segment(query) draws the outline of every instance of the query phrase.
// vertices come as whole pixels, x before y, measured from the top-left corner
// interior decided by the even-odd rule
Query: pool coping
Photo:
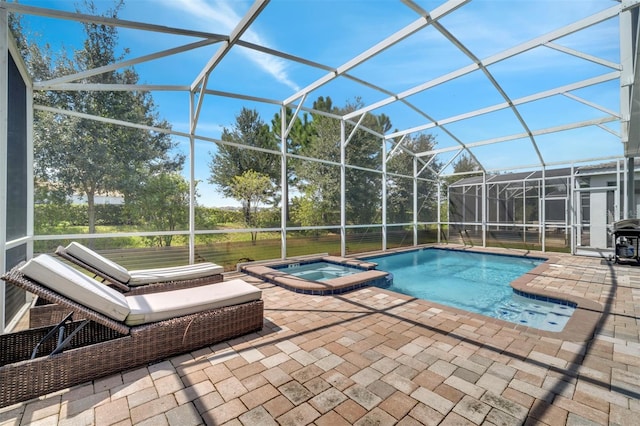
[[[592,339],[603,312],[604,308],[600,303],[584,298],[572,295],[558,293],[530,286],[529,284],[539,276],[543,276],[544,272],[551,268],[554,264],[558,263],[558,258],[550,255],[546,261],[527,273],[513,281],[510,284],[513,288],[522,292],[545,298],[558,299],[568,301],[576,304],[575,310],[569,319],[563,330],[559,332],[555,332],[533,329],[540,335],[547,337],[552,337],[570,341],[588,341]]]
[[[384,279],[390,274],[384,271],[374,270],[377,264],[353,258],[348,258],[324,254],[305,256],[241,264],[237,266],[238,271],[273,283],[293,292],[312,295],[334,295],[369,286],[372,281]],[[273,266],[283,266],[300,263],[310,263],[319,261],[354,267],[363,271],[351,275],[320,281],[314,281],[300,278],[289,274],[282,269],[273,268]]]

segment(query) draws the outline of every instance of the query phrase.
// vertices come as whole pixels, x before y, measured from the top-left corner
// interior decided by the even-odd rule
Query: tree
[[[300,179],[299,188],[303,196],[313,200],[321,211],[326,223],[338,222],[340,201],[340,168],[326,163],[310,161],[296,163],[295,175]],[[366,172],[360,169],[348,168],[346,174],[346,208],[349,223],[372,223],[379,215],[381,200],[381,176],[374,172]],[[313,132],[308,144],[300,149],[303,155],[339,163],[341,132],[339,121],[320,114],[312,114]],[[353,126],[348,124],[345,131],[351,138],[345,150],[347,164],[369,169],[377,170],[381,169],[382,155],[382,140],[361,129],[356,130],[352,136]],[[320,97],[313,104],[314,109],[340,115],[359,109],[363,105],[360,99],[348,103],[342,108],[334,107],[331,98]],[[388,116],[368,114],[362,122],[362,126],[383,134],[392,127]]]
[[[458,160],[454,164],[454,173],[471,172],[480,172],[476,174],[472,174],[473,176],[480,175],[481,169],[479,163],[470,156],[466,154],[462,154]]]
[[[272,197],[273,185],[268,175],[257,172],[253,170],[248,170],[238,176],[234,176],[229,186],[232,196],[236,199],[241,201],[245,226],[250,227],[256,227],[259,207],[261,203],[266,203],[268,199]],[[257,234],[252,231],[252,242],[256,241]]]
[[[190,185],[180,174],[175,173],[163,173],[150,176],[143,182],[141,188],[129,199],[126,207],[128,211],[148,228],[158,231],[173,231],[187,226],[189,215]],[[170,247],[173,235],[158,236],[145,237],[153,245]]]
[[[396,174],[408,176],[413,176],[413,155],[401,150],[397,150],[395,155],[388,159],[387,171],[392,174],[388,177],[387,186],[387,212],[389,222],[402,223],[408,222],[413,218],[409,215],[413,210],[413,179],[402,178],[395,176]],[[439,171],[441,164],[437,162],[431,162],[430,167],[423,170],[417,183],[418,215],[425,220],[433,220],[433,215],[437,206],[437,176],[433,173]],[[413,137],[408,137],[402,142],[402,146],[412,153],[430,151],[434,149],[436,145],[435,137],[430,134],[420,134]],[[422,169],[423,165],[419,161],[418,170]]]
[[[314,225],[339,224],[340,190],[340,168],[326,163],[304,160],[293,163],[294,173],[297,177],[297,187],[301,195],[293,207],[296,211],[294,218],[301,223],[306,222],[301,216],[301,205],[315,205],[316,220],[312,220]],[[300,154],[312,158],[317,158],[335,162],[340,162],[340,125],[337,120],[318,114],[312,114],[312,129],[310,137],[306,145],[300,147]],[[312,104],[315,109],[334,112],[331,99],[320,98]]]
[[[291,216],[294,221],[300,224],[300,226],[320,226],[325,224],[321,208],[318,208],[321,202],[321,201],[314,198],[312,194],[304,196],[294,197],[292,201]],[[317,237],[319,231],[315,230],[311,232]]]
[[[476,176],[482,176],[482,170],[480,166],[475,159],[465,153],[463,153],[453,165],[453,171],[454,175],[450,176],[445,179],[445,183],[449,185],[461,179]],[[455,174],[464,173],[464,175],[459,176],[455,175]],[[476,173],[468,173],[470,172],[478,172]]]
[[[303,113],[302,118],[299,116],[293,117],[293,110],[287,107],[285,110],[285,122],[287,126],[293,121],[291,128],[285,140],[287,147],[287,152],[291,154],[299,154],[302,149],[308,145],[314,132],[313,127],[313,123],[310,119],[308,113]],[[298,178],[295,174],[295,170],[300,167],[300,159],[293,157],[288,159],[287,164],[287,183],[286,193],[289,194],[289,188],[297,186],[298,182]],[[271,122],[271,126],[272,132],[278,142],[282,140],[282,125],[280,113],[276,113]],[[288,218],[292,212],[287,209]],[[288,203],[287,199],[282,203]]]
[[[175,171],[181,168],[184,162],[184,156],[170,154],[175,145],[168,134],[124,127],[98,121],[48,112],[36,111],[34,118],[34,157],[36,178],[43,182],[50,182],[52,188],[66,195],[85,195],[87,199],[89,233],[95,232],[95,194],[116,192],[128,197],[135,193],[141,182],[154,173]],[[111,118],[158,127],[169,128],[168,124],[158,118],[155,106],[149,93],[133,91],[104,92],[78,91],[61,92],[49,91],[37,94],[36,102],[46,105],[102,117]],[[44,54],[31,45],[26,58],[35,80],[43,80],[84,71],[119,61],[126,55],[127,51],[117,55],[118,37],[117,29],[103,24],[84,23],[85,39],[82,48],[69,57],[64,50],[54,59],[45,45]],[[138,76],[134,69],[130,68],[123,71],[111,71],[83,79],[84,83],[123,84],[137,84]],[[116,18],[123,5],[123,1],[118,1],[113,8],[104,13],[105,17]],[[97,8],[92,1],[84,1],[85,13],[98,14]]]
[[[303,113],[302,118],[299,116],[293,117],[293,110],[290,108],[286,108],[286,116],[285,120],[287,127],[293,119],[293,124],[290,131],[287,136],[286,140],[288,153],[299,154],[301,150],[308,145],[313,134],[313,123],[310,119],[308,113]],[[281,140],[281,114],[277,112],[271,122],[271,126],[272,132],[278,142]]]
[[[270,155],[260,151],[250,149],[246,147],[254,147],[278,151],[277,141],[267,125],[261,119],[257,111],[243,108],[236,117],[236,124],[230,129],[224,128],[221,139],[232,144],[217,143],[217,150],[209,164],[210,175],[208,182],[216,185],[225,196],[237,199],[243,203],[243,210],[246,223],[252,223],[254,211],[250,208],[244,208],[244,204],[247,200],[237,192],[236,182],[235,178],[249,172],[253,172],[267,177],[273,189],[269,193],[269,197],[259,200],[262,202],[276,204],[275,191],[279,186],[280,174],[280,156]]]

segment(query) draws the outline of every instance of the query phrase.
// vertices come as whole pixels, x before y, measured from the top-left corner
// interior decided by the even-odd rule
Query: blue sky
[[[405,4],[395,0],[272,0],[243,36],[243,40],[336,68],[418,19],[419,15]],[[475,0],[441,19],[440,24],[479,59],[485,59],[525,42],[618,4],[610,0]],[[365,80],[390,92],[399,93],[469,65],[472,61],[431,25],[349,71],[350,75]],[[210,76],[208,89],[267,98],[281,101],[325,75],[324,71],[236,46],[226,56]],[[540,47],[490,66],[488,70],[511,100],[611,72],[610,68],[544,47]],[[250,8],[253,2],[230,0],[127,0],[119,18],[228,35]],[[502,103],[504,99],[483,73],[476,71],[406,98],[435,120],[443,120],[478,109]],[[536,137],[538,147],[546,162],[565,162],[573,159],[623,155],[619,139],[605,129],[592,126],[588,129],[560,132]],[[607,116],[604,112],[565,96],[558,95],[552,98],[518,106],[518,111],[532,131]],[[214,45],[135,66],[144,84],[190,84],[220,45]],[[448,131],[465,144],[522,133],[524,129],[511,110],[507,109],[447,125]],[[615,63],[620,62],[618,20],[614,18],[556,41],[559,45]],[[220,97],[206,97],[197,132],[208,137],[218,138],[223,127],[232,127],[235,116],[243,106],[257,109],[267,123],[278,110],[277,106]],[[474,148],[473,152],[488,169],[525,166],[539,162],[530,140],[524,139]],[[121,45],[130,49],[133,58],[193,42],[196,38],[125,29],[119,29]],[[82,40],[82,27],[74,22],[26,15],[25,23],[54,46],[77,47]],[[331,96],[335,104],[342,105],[358,96],[367,104],[386,99],[388,95],[339,77],[308,95],[305,107],[319,96]],[[188,97],[185,93],[155,92],[153,96],[161,116],[171,122],[175,130],[188,131]],[[201,204],[218,206],[236,204],[225,199],[207,182],[209,153],[216,148],[212,143],[198,142],[195,161]],[[618,80],[614,80],[571,92],[572,96],[617,112],[620,104]],[[394,103],[374,111],[391,116],[394,128],[401,130],[428,123],[424,117],[402,104]],[[21,4],[71,11],[76,8],[71,0],[20,0]],[[440,129],[431,129],[441,149],[457,145],[456,141]],[[443,2],[422,0],[415,3],[431,13]],[[96,0],[99,10],[105,10],[112,2]],[[619,124],[614,122],[603,126],[619,134]],[[453,152],[440,156],[440,161],[447,162]]]

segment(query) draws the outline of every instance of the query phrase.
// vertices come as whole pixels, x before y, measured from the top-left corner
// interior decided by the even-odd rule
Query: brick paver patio
[[[553,264],[525,285],[591,300],[602,304],[602,314],[596,326],[594,338],[586,342],[568,341],[531,331],[376,288],[365,288],[336,296],[302,295],[244,276],[264,290],[265,326],[262,332],[88,383],[35,400],[0,409],[0,425],[113,425],[271,425],[371,425],[375,424],[508,425],[526,424],[571,425],[637,425],[640,421],[640,267],[614,265],[599,259],[553,254]]]

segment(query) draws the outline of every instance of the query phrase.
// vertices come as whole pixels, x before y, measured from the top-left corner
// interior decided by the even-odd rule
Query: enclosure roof
[[[585,175],[591,174],[608,173],[615,172],[618,168],[623,169],[624,165],[614,161],[615,162],[610,162],[580,167],[576,172],[576,174]]]
[[[627,140],[638,131],[634,121],[633,91],[636,52],[633,37],[639,0],[515,1],[344,0],[339,2],[258,0],[252,3],[241,1],[142,0],[129,2],[116,20],[76,13],[72,1],[23,0],[19,3],[0,3],[0,7],[22,16],[26,28],[42,35],[42,42],[73,49],[82,37],[82,22],[94,22],[118,26],[121,46],[131,49],[115,66],[83,71],[63,78],[34,82],[34,90],[151,90],[161,116],[171,122],[175,135],[218,139],[222,128],[231,124],[242,106],[257,109],[267,123],[285,105],[300,115],[311,110],[316,99],[329,96],[338,107],[359,98],[358,108],[341,117],[356,126],[365,114],[387,114],[394,127],[384,135],[389,150],[422,132],[434,135],[438,145],[434,150],[416,153],[424,169],[434,155],[447,175],[461,154],[470,155],[486,171],[544,168],[617,158],[637,151],[637,139]],[[87,78],[106,71],[134,66],[142,83],[129,87],[84,84]]]
[[[543,174],[543,171],[539,170],[527,172],[518,172],[486,175],[486,181],[488,184],[503,183],[517,183],[521,182],[539,180],[543,178],[547,179],[556,178],[566,178],[572,176],[572,167],[563,167],[565,168],[545,169]],[[482,176],[471,176],[473,177],[463,178],[451,184],[450,187],[458,187],[481,184],[484,180]],[[581,168],[576,168],[576,172]]]

